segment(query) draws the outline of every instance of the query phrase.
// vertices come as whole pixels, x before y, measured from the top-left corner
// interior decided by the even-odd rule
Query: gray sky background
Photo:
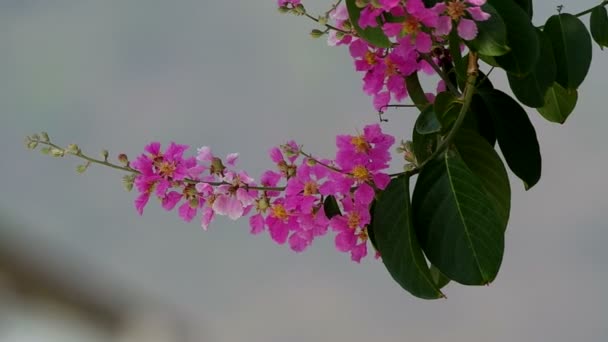
[[[497,279],[490,287],[447,286],[448,299],[431,302],[415,299],[393,282],[381,263],[369,258],[360,265],[350,262],[348,256],[335,251],[330,237],[320,240],[307,252],[298,255],[271,242],[267,235],[250,237],[246,221],[217,220],[207,233],[195,222],[187,224],[152,203],[141,218],[132,207],[133,194],[123,192],[119,173],[96,166],[80,177],[73,171],[78,161],[49,159],[23,149],[23,136],[46,129],[58,144],[77,143],[91,154],[103,148],[135,157],[150,140],[176,141],[194,146],[211,145],[218,154],[240,152],[240,166],[257,176],[270,165],[266,150],[292,137],[316,154],[333,155],[335,134],[353,132],[376,120],[369,98],[360,91],[361,83],[345,48],[328,48],[323,40],[310,39],[306,33],[315,25],[305,19],[277,14],[275,1],[185,1],[4,0],[0,2],[0,82],[1,210],[9,219],[20,222],[28,238],[22,248],[34,250],[49,243],[102,272],[108,284],[119,284],[157,299],[183,313],[211,341],[439,341],[608,341],[608,250],[603,246],[608,242],[605,132],[608,122],[605,102],[608,56],[595,47],[592,69],[580,92],[579,105],[565,126],[546,123],[536,112],[530,112],[538,131],[543,157],[543,179],[532,191],[524,192],[522,183],[512,178],[513,205],[503,266]],[[565,11],[578,12],[600,1],[535,1],[537,25],[555,11],[556,4],[565,3]],[[387,130],[401,138],[409,138],[415,113],[389,112]],[[328,5],[326,1],[305,1],[312,12],[320,13]],[[504,75],[495,71],[496,85],[505,89]]]

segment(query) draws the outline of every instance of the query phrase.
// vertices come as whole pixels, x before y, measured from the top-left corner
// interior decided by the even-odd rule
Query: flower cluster
[[[367,254],[368,226],[371,222],[370,207],[377,191],[385,189],[390,181],[390,176],[384,172],[388,168],[391,157],[389,151],[395,140],[392,136],[383,133],[379,125],[368,125],[360,135],[338,135],[336,141],[338,152],[333,160],[317,159],[307,154],[293,141],[270,150],[270,156],[275,165],[275,169],[264,172],[258,185],[246,172],[234,169],[238,154],[230,154],[224,159],[215,156],[208,147],[199,148],[195,157],[184,158],[184,153],[189,147],[172,143],[162,153],[160,143],[154,142],[145,147],[145,153],[139,156],[131,165],[138,173],[133,182],[139,194],[135,201],[136,210],[141,214],[150,197],[156,196],[165,210],[172,210],[179,205],[178,214],[184,221],[191,221],[200,212],[202,226],[205,230],[216,215],[226,216],[234,220],[248,214],[252,234],[258,234],[267,230],[274,241],[280,244],[288,243],[292,251],[301,252],[310,246],[315,238],[326,234],[330,228],[336,232],[335,245],[339,251],[350,253],[351,259],[358,262]],[[329,200],[337,205],[337,212],[327,213],[325,207]]]
[[[490,15],[481,9],[487,0],[450,0],[440,1],[431,7],[426,7],[422,0],[363,0],[356,2],[361,8],[358,23],[350,23],[346,5],[342,3],[328,13],[334,29],[329,31],[328,44],[332,46],[341,45],[348,45],[357,71],[363,72],[363,91],[372,97],[375,110],[382,111],[392,99],[398,102],[402,101],[409,95],[403,79],[416,72],[421,71],[432,76],[436,71],[431,65],[441,66],[447,60],[440,57],[450,53],[446,47],[448,42],[447,37],[454,28],[459,37],[466,41],[474,40],[478,33],[476,22],[489,20]],[[378,47],[358,37],[352,25],[357,25],[361,28],[379,28],[390,41],[391,47]],[[286,3],[301,5],[299,1],[279,0],[279,6],[286,6]]]

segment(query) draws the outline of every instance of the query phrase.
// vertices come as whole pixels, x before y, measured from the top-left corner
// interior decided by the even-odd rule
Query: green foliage
[[[418,118],[416,122],[415,128],[418,133],[423,135],[427,134],[436,133],[440,132],[442,127],[438,119],[433,106],[429,105],[427,108],[422,111]]]
[[[544,106],[545,102],[545,95],[556,79],[557,70],[552,48],[551,42],[542,31],[537,30],[537,34],[540,42],[540,55],[536,65],[532,71],[526,75],[520,77],[514,74],[508,73],[508,81],[513,92],[519,101],[530,107],[538,108]]]
[[[545,98],[545,105],[542,107],[537,109],[542,116],[549,121],[563,124],[575,108],[578,98],[578,91],[575,89],[565,89],[559,83],[554,83],[551,88],[547,92]]]
[[[558,14],[550,17],[545,24],[544,31],[551,41],[558,71],[556,81],[562,86],[567,89],[577,89],[586,77],[591,63],[592,55],[592,46],[590,34],[585,26],[578,18],[571,14]]]
[[[590,18],[590,27],[592,36],[595,41],[602,49],[608,46],[608,13],[605,7],[601,6],[597,6],[592,10]]]
[[[504,231],[505,227],[493,201],[484,189],[483,183],[468,166],[456,151],[450,151],[439,158],[426,165],[418,177],[412,201],[415,228],[422,247],[429,261],[449,278],[460,283],[470,285],[482,285],[491,282],[495,277],[501,264],[504,245]]]
[[[536,64],[540,54],[540,46],[536,31],[530,20],[529,15],[519,6],[511,0],[488,0],[489,4],[493,6],[502,17],[506,25],[508,45],[511,49],[509,53],[494,58],[497,65],[509,72],[519,76],[524,76],[533,70]]]
[[[485,105],[492,120],[498,143],[508,165],[515,175],[524,181],[525,188],[528,189],[535,185],[539,180],[541,176],[541,158],[540,149],[535,130],[525,111],[516,101],[506,94],[498,90],[493,90],[479,91],[480,97]]]
[[[505,24],[502,18],[495,8],[489,4],[485,4],[482,8],[483,10],[491,15],[489,20],[477,23],[478,31],[477,37],[466,44],[473,50],[487,56],[500,56],[508,53],[510,49],[507,43],[507,32]]]
[[[382,256],[382,260],[392,277],[407,291],[420,298],[431,299],[441,298],[443,295],[432,276],[416,236],[412,223],[411,210],[410,206],[409,177],[404,176],[393,179],[387,188],[382,194],[376,204],[374,212],[374,234],[378,249]]]

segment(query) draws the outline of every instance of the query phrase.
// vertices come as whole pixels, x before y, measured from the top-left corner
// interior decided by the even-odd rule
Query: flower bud
[[[325,25],[327,24],[328,20],[327,16],[319,16],[318,19],[318,23],[321,25]]]
[[[79,165],[77,165],[76,170],[77,173],[80,174],[84,173],[87,170],[91,163],[89,162],[87,162],[87,163]]]
[[[41,138],[41,141],[45,142],[49,142],[50,140],[50,139],[47,132],[41,132],[40,134]]]
[[[105,150],[105,149],[101,151],[100,155],[106,163],[108,160],[109,154],[108,150]]]
[[[323,36],[324,34],[324,32],[320,30],[316,29],[313,29],[310,33],[311,37],[314,38],[319,38]]]
[[[366,7],[369,4],[370,0],[356,0],[355,3],[358,8],[362,8]]]
[[[68,154],[73,154],[75,155],[80,154],[81,151],[78,145],[74,144],[69,144],[66,149],[65,152],[70,153]]]
[[[290,10],[290,9],[284,6],[280,6],[282,7],[278,7],[278,9],[279,13],[284,14],[284,13],[288,13]]]
[[[40,149],[41,154],[45,155],[49,155],[51,151],[51,148],[47,146],[48,147],[44,147]]]
[[[28,141],[26,145],[28,149],[32,150],[36,148],[38,146],[38,142],[36,141]]]
[[[124,189],[129,192],[133,189],[134,182],[135,176],[134,174],[129,174],[131,175],[127,175],[123,176],[122,181]]]
[[[303,15],[307,12],[302,4],[298,4],[293,10],[293,13],[297,15]]]
[[[50,155],[54,157],[63,157],[65,155],[65,151],[61,149],[55,148],[51,148],[50,151]]]
[[[120,154],[119,154],[117,158],[120,163],[125,166],[128,166],[129,164],[129,160],[126,154],[122,153]]]

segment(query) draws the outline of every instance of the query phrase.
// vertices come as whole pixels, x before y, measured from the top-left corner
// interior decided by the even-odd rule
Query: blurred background
[[[308,251],[299,255],[273,243],[267,235],[251,236],[246,221],[217,220],[206,233],[194,222],[188,224],[151,202],[142,218],[133,209],[134,194],[123,192],[120,173],[94,165],[82,176],[74,172],[78,160],[47,158],[23,148],[23,136],[45,130],[59,144],[77,143],[93,156],[103,148],[135,157],[150,140],[212,146],[217,154],[240,152],[240,166],[256,176],[271,164],[265,152],[271,147],[293,138],[315,154],[332,156],[336,133],[351,133],[378,119],[344,48],[327,48],[325,41],[307,36],[314,22],[277,13],[275,0],[196,1],[124,0],[0,0],[0,149],[0,342],[25,341],[352,341],[604,341],[608,340],[608,243],[605,132],[608,122],[604,93],[608,82],[608,56],[595,47],[592,69],[580,90],[579,105],[564,127],[546,122],[534,111],[529,111],[540,138],[543,160],[543,179],[528,193],[519,180],[512,178],[513,205],[503,266],[497,280],[488,287],[467,287],[451,284],[445,289],[448,299],[430,302],[413,298],[393,282],[381,263],[370,258],[359,265],[334,249],[332,238],[319,239]],[[578,12],[600,1],[535,1],[536,25],[540,25],[562,3],[568,12]],[[414,112],[390,111],[386,129],[400,139],[411,135]],[[329,1],[304,1],[311,13],[326,11]],[[505,76],[496,70],[494,84],[505,89]]]

